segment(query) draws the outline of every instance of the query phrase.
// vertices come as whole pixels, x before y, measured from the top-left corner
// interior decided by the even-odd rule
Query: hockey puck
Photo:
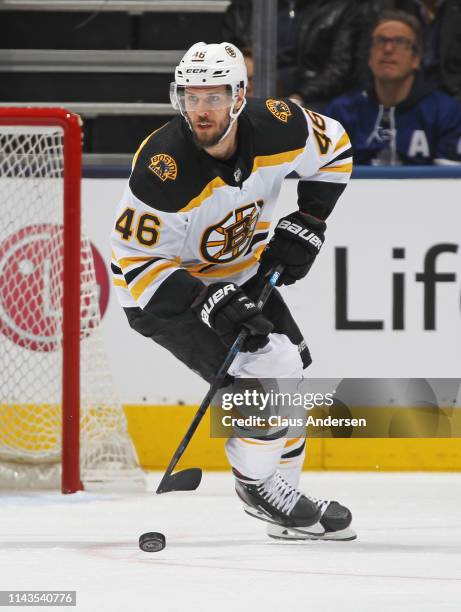
[[[156,532],[149,532],[142,534],[139,538],[139,548],[145,552],[158,552],[164,549],[166,545],[166,541],[165,537],[162,533]]]

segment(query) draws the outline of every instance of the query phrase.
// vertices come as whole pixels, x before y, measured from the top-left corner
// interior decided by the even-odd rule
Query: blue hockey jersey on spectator
[[[403,102],[386,109],[379,102],[373,89],[348,93],[333,100],[325,110],[324,114],[338,120],[343,125],[350,137],[354,150],[354,160],[356,164],[371,165],[427,164],[456,162],[461,163],[461,104],[447,94],[426,83],[418,76],[409,95]]]

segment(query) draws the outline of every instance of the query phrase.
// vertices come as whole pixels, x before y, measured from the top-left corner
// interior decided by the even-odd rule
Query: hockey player
[[[312,360],[303,337],[278,291],[274,289],[262,312],[253,303],[259,294],[265,274],[280,263],[285,267],[278,284],[291,284],[307,275],[323,243],[327,219],[348,181],[352,165],[350,142],[341,124],[284,100],[245,100],[247,77],[242,54],[233,44],[195,44],[187,51],[177,68],[170,92],[171,101],[181,114],[146,138],[136,153],[129,181],[117,211],[112,237],[114,286],[132,328],[163,346],[206,380],[212,379],[242,327],[249,333],[243,351],[235,358],[228,375],[235,378],[299,378]],[[287,440],[283,435],[255,439],[234,437],[226,442],[226,452],[236,478],[236,489],[248,513],[269,522],[269,536],[280,538],[353,539],[350,510],[336,502],[312,498],[297,489],[305,452],[305,438]],[[280,220],[267,247],[268,232],[283,179],[294,170],[302,177],[298,186],[298,209]]]

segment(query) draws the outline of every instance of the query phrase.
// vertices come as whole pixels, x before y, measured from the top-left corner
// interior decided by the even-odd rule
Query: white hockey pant
[[[305,437],[292,439],[282,438],[274,440],[260,440],[253,438],[230,438],[226,444],[226,453],[229,461],[233,468],[243,475],[250,479],[260,480],[270,477],[278,468],[286,480],[293,486],[297,487],[305,455]],[[274,334],[269,335],[269,343],[263,348],[254,353],[241,353],[237,356],[229,370],[230,374],[236,378],[303,378],[303,364],[297,348],[284,334]]]

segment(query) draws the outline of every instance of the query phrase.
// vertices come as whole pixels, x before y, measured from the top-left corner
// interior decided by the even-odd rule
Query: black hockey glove
[[[218,282],[204,288],[194,301],[191,306],[201,321],[214,330],[218,335],[223,343],[228,346],[232,345],[239,332],[244,328],[249,332],[242,350],[253,352],[265,346],[268,341],[268,337],[274,326],[263,314],[253,301],[235,284],[231,282]]]
[[[258,274],[264,276],[278,264],[283,264],[284,270],[279,279],[276,286],[289,285],[302,278],[308,273],[324,241],[324,233],[326,229],[326,223],[308,214],[298,211],[286,216],[279,220],[272,238],[262,253]]]

